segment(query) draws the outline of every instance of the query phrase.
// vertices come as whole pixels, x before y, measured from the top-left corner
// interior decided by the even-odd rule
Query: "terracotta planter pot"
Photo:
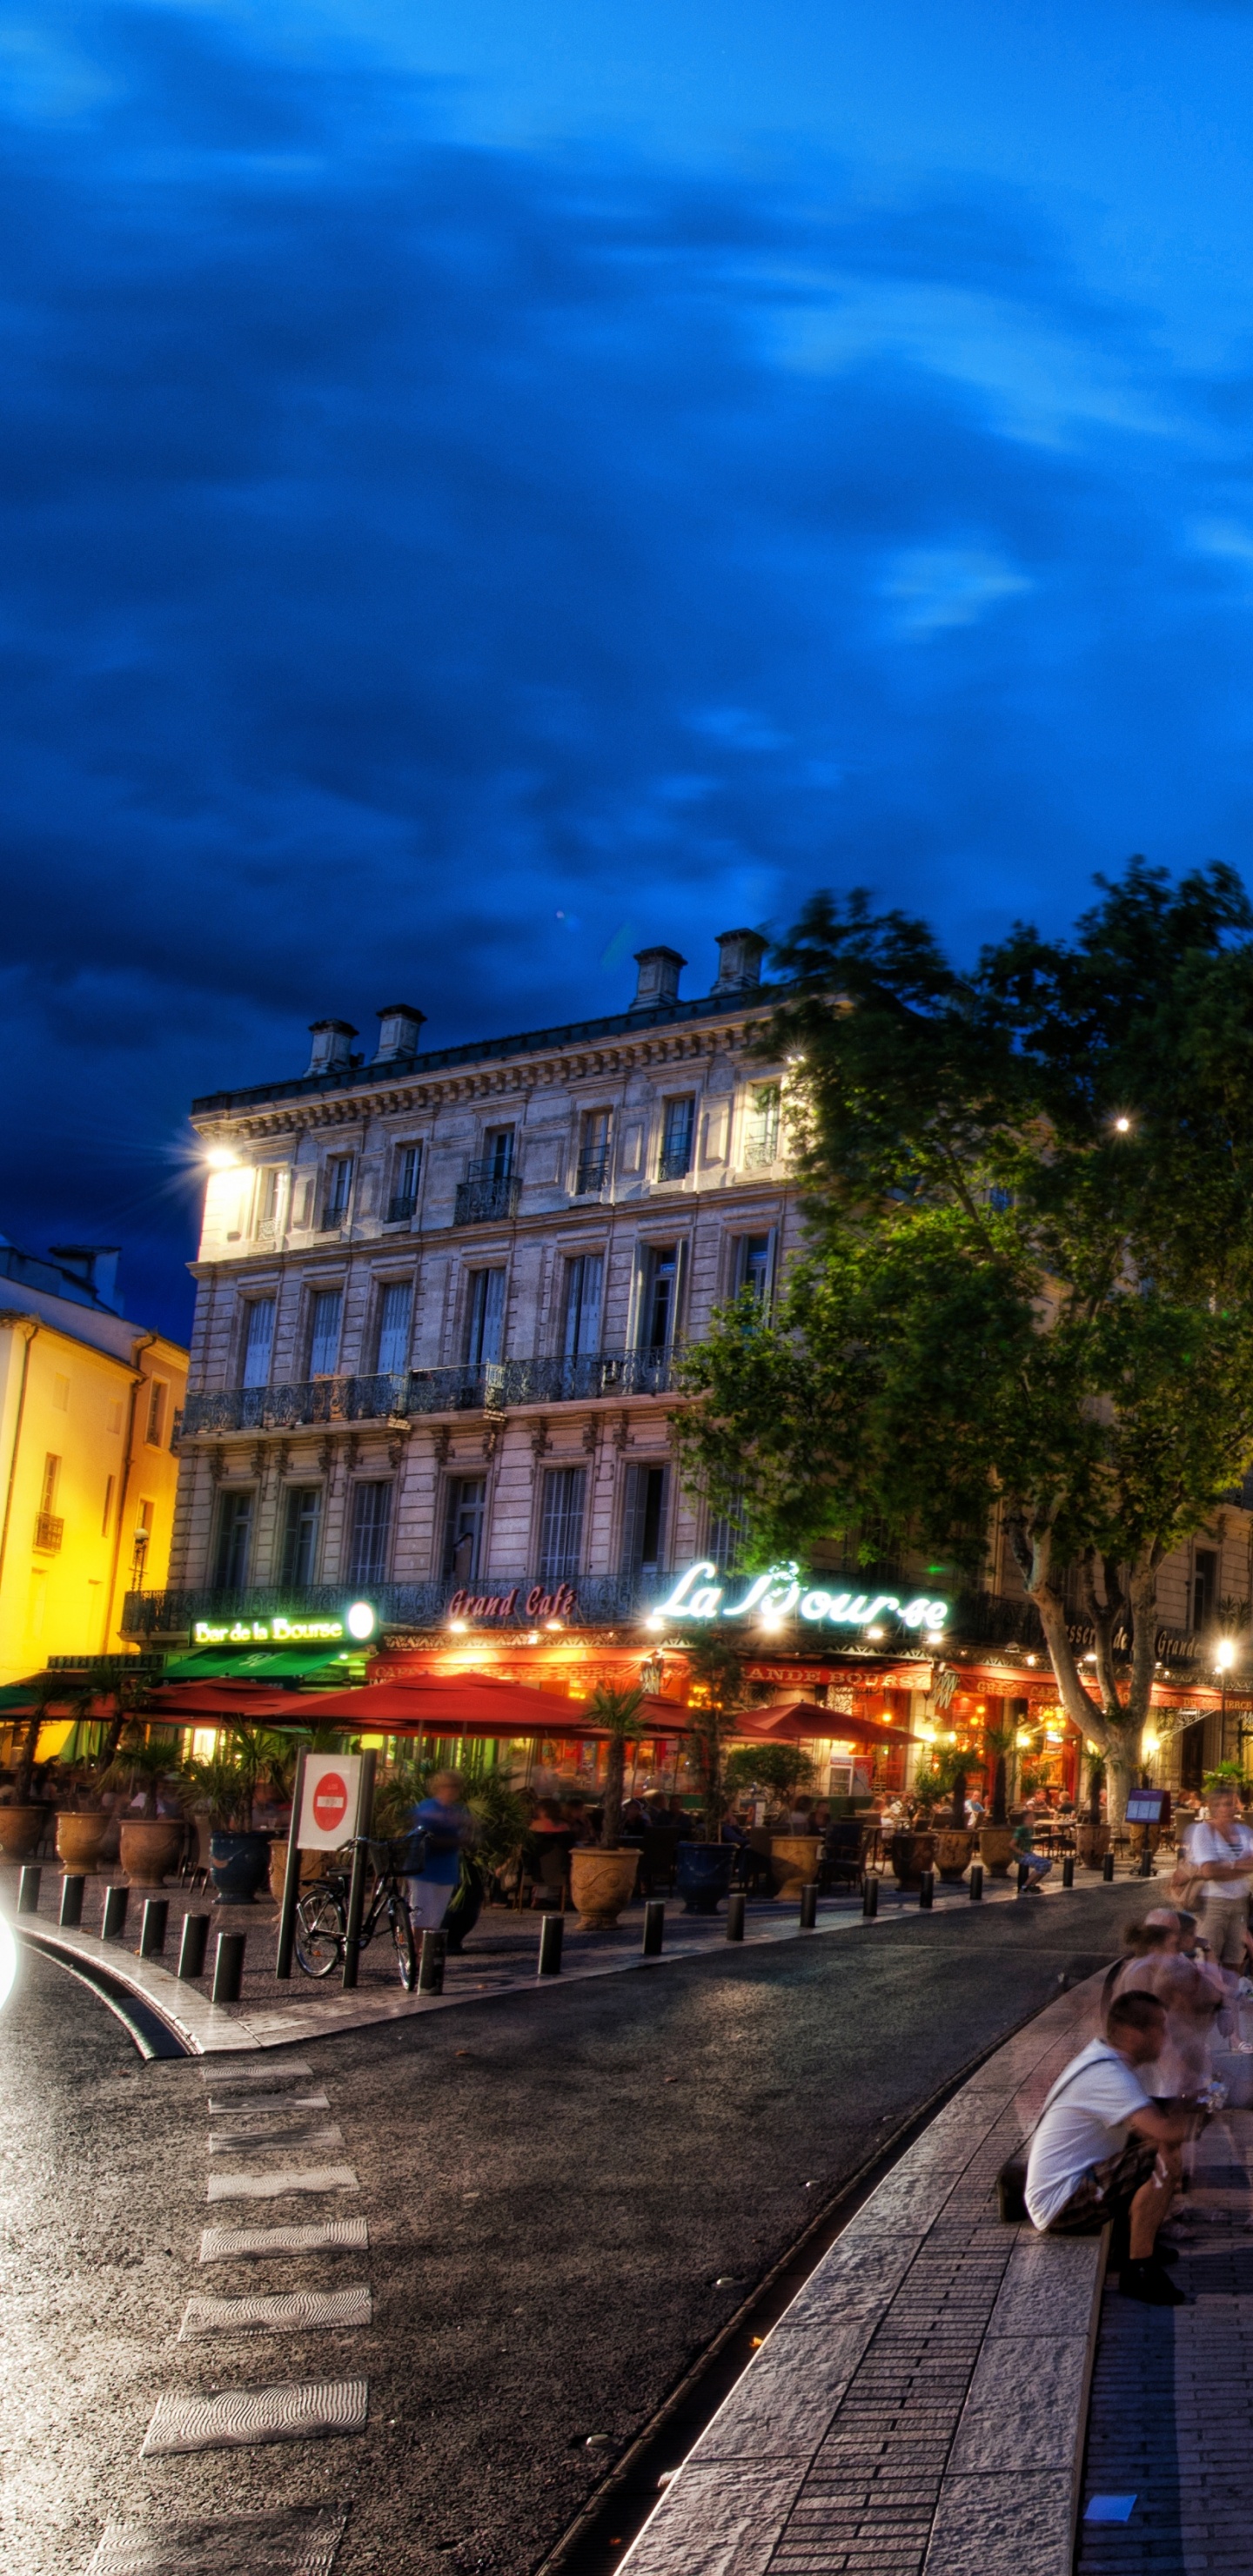
[[[951,1883],[959,1883],[963,1878],[972,1856],[976,1841],[976,1831],[967,1828],[941,1829],[934,1834],[935,1850],[935,1865],[942,1880]]]
[[[934,1866],[936,1837],[930,1832],[907,1830],[892,1835],[889,1855],[897,1883],[904,1888],[915,1889],[920,1888],[923,1872]]]
[[[159,1819],[123,1820],[120,1831],[121,1866],[131,1885],[161,1887],[167,1872],[175,1866],[182,1845],[183,1828],[176,1820]]]
[[[604,1850],[593,1847],[573,1849],[569,1857],[573,1900],[578,1910],[581,1928],[612,1928],[634,1891],[640,1856],[636,1849]]]
[[[269,1880],[270,1892],[276,1904],[282,1902],[288,1847],[286,1837],[272,1841],[269,1858]],[[306,1851],[301,1853],[300,1868],[300,1887],[305,1888],[325,1875],[325,1866],[334,1859],[334,1854]]]
[[[40,1805],[21,1807],[0,1807],[0,1855],[4,1860],[17,1863],[27,1860],[35,1850],[41,1838],[47,1819],[47,1807]]]
[[[817,1878],[822,1839],[817,1836],[783,1836],[771,1835],[770,1840],[770,1856],[775,1895],[798,1899],[802,1888]]]
[[[993,1877],[1004,1878],[1008,1876],[1014,1847],[1012,1827],[994,1825],[981,1828],[978,1835],[979,1856],[984,1867]]]
[[[1110,1846],[1111,1829],[1108,1824],[1094,1825],[1081,1822],[1077,1829],[1076,1841],[1079,1860],[1085,1866],[1099,1868]]]
[[[101,1812],[88,1810],[79,1812],[63,1810],[57,1817],[56,1836],[57,1854],[66,1872],[77,1874],[96,1871],[109,1818]]]

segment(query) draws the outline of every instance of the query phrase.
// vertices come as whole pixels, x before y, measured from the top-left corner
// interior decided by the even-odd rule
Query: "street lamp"
[[[1221,1707],[1220,1728],[1221,1759],[1226,1759],[1226,1716],[1228,1677],[1235,1660],[1236,1650],[1235,1641],[1229,1636],[1220,1638],[1215,1651],[1215,1660],[1220,1676]]]

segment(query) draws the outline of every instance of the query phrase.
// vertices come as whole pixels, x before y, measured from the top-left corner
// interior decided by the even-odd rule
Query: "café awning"
[[[165,1668],[164,1682],[222,1679],[231,1682],[273,1682],[320,1674],[335,1666],[346,1683],[350,1678],[350,1666],[361,1663],[362,1655],[334,1645],[323,1648],[285,1647],[259,1648],[243,1653],[226,1648],[203,1647],[172,1659]]]
[[[882,1748],[919,1742],[908,1730],[873,1719],[827,1708],[809,1700],[765,1704],[737,1714],[733,1722],[735,1731],[749,1739],[796,1742],[818,1739],[856,1742]]]
[[[425,1676],[401,1682],[382,1682],[347,1691],[317,1694],[318,1721],[370,1732],[422,1734],[438,1739],[465,1736],[508,1738],[559,1736],[603,1739],[608,1731],[591,1716],[586,1703],[522,1684],[475,1673],[463,1675]],[[647,1735],[667,1735],[682,1731],[686,1713],[676,1704],[657,1699],[640,1711],[641,1731]]]

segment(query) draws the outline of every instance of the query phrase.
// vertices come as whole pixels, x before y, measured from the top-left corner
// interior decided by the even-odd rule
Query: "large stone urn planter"
[[[267,1886],[270,1866],[271,1836],[265,1832],[215,1829],[210,1836],[210,1875],[215,1894],[222,1903],[251,1904],[261,1889]]]
[[[821,1838],[817,1836],[770,1836],[770,1856],[775,1895],[780,1898],[799,1898],[802,1888],[817,1879],[821,1849]]]
[[[905,1830],[893,1834],[889,1848],[889,1856],[897,1882],[903,1889],[919,1889],[923,1873],[934,1866],[936,1837],[932,1832]]]
[[[1081,1822],[1077,1827],[1076,1842],[1078,1858],[1085,1867],[1100,1868],[1110,1847],[1111,1827],[1104,1823],[1094,1825],[1089,1822]]]
[[[980,1860],[993,1877],[1005,1879],[1008,1875],[1014,1850],[1013,1829],[1007,1825],[985,1825],[978,1832],[978,1844]]]
[[[176,1865],[183,1841],[183,1827],[177,1820],[159,1819],[123,1819],[120,1831],[120,1856],[122,1869],[132,1885],[159,1888],[170,1870]]]
[[[634,1890],[641,1854],[635,1849],[603,1849],[593,1846],[570,1851],[571,1891],[582,1929],[613,1928]]]
[[[727,1895],[735,1856],[735,1846],[684,1841],[680,1843],[677,1859],[677,1887],[683,1898],[685,1913],[709,1916],[716,1913],[720,1901]]]
[[[281,1904],[283,1894],[288,1850],[287,1837],[281,1837],[271,1841],[268,1868],[270,1893],[275,1902]],[[302,1850],[300,1858],[299,1885],[303,1889],[322,1877],[328,1865],[334,1861],[334,1854]]]
[[[977,1837],[974,1829],[960,1828],[940,1829],[934,1833],[935,1851],[935,1865],[942,1880],[948,1883],[959,1883],[963,1878],[972,1856]]]
[[[56,1829],[56,1849],[64,1871],[71,1874],[81,1874],[95,1871],[99,1864],[102,1845],[109,1820],[102,1811],[73,1811],[65,1810],[58,1814]]]
[[[47,1808],[43,1805],[0,1807],[0,1857],[11,1863],[24,1862],[34,1852],[41,1838],[47,1818]]]

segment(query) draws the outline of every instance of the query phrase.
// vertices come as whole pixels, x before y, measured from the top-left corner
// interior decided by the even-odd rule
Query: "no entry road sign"
[[[368,1820],[359,1821],[363,1765],[362,1756],[318,1755],[306,1760],[297,1842],[300,1849],[333,1850],[368,1827]]]

